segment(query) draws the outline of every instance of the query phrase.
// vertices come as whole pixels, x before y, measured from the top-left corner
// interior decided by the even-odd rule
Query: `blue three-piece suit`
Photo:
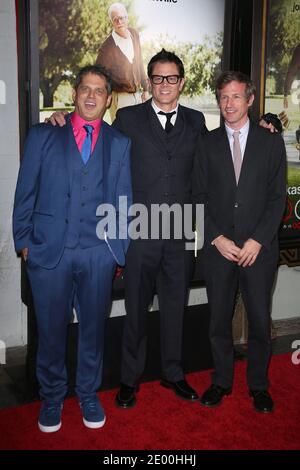
[[[27,139],[16,190],[13,223],[15,246],[17,252],[28,246],[27,270],[32,289],[39,333],[39,345],[37,359],[37,375],[40,385],[41,398],[58,402],[64,398],[67,390],[67,379],[65,361],[67,325],[71,317],[74,298],[79,307],[77,311],[79,326],[76,391],[80,401],[92,398],[100,385],[102,376],[104,323],[111,297],[111,289],[116,263],[123,265],[129,242],[128,238],[119,239],[118,230],[114,239],[96,236],[96,228],[100,218],[96,214],[97,208],[101,203],[113,205],[116,209],[116,225],[124,235],[127,231],[128,215],[119,213],[118,204],[120,196],[127,197],[127,205],[131,205],[130,150],[130,140],[104,122],[93,152],[87,163],[83,162],[74,137],[69,115],[65,127],[40,124],[32,128]]]

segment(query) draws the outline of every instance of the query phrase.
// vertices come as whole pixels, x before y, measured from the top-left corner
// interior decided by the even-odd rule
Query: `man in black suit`
[[[132,139],[132,155],[131,165],[133,185],[133,202],[144,204],[150,213],[153,204],[164,204],[170,207],[174,202],[181,205],[191,203],[192,186],[191,181],[196,145],[200,134],[207,132],[204,116],[201,112],[186,108],[178,104],[178,99],[184,84],[184,68],[181,60],[173,53],[163,50],[151,59],[148,65],[149,84],[152,92],[152,99],[142,104],[121,109],[117,113],[113,126]],[[192,253],[185,250],[185,239],[164,239],[161,232],[158,239],[132,240],[126,260],[125,277],[125,303],[127,315],[125,319],[122,350],[121,387],[116,397],[116,405],[123,408],[132,407],[136,401],[135,393],[146,361],[146,328],[148,309],[155,291],[158,295],[161,320],[161,385],[174,390],[177,396],[189,400],[197,400],[199,395],[185,381],[181,363],[183,315],[189,281],[189,271]]]
[[[237,287],[240,288],[247,312],[249,326],[248,341],[248,360],[247,379],[250,395],[253,399],[255,410],[263,412],[272,412],[273,402],[268,390],[268,380],[267,373],[271,350],[269,307],[272,287],[278,259],[278,247],[277,232],[284,211],[286,195],[286,156],[283,140],[279,134],[269,132],[249,121],[248,110],[254,100],[255,86],[247,76],[238,72],[224,72],[217,81],[217,99],[225,124],[204,137],[196,164],[199,168],[199,189],[200,199],[205,201],[205,235],[204,250],[205,276],[208,297],[211,313],[210,338],[215,368],[212,378],[212,384],[201,398],[202,405],[210,407],[219,405],[225,395],[229,395],[232,389],[234,366],[232,331],[232,318]]]

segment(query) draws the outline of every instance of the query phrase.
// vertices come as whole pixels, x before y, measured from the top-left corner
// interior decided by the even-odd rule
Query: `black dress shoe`
[[[128,386],[125,384],[120,384],[120,388],[116,396],[115,401],[116,406],[122,408],[129,408],[133,407],[136,403],[136,399],[135,395],[136,389],[137,388]]]
[[[253,404],[256,411],[264,413],[268,413],[272,412],[274,408],[274,404],[272,398],[267,390],[261,391],[250,390],[249,394],[253,399]]]
[[[218,385],[214,384],[212,384],[204,393],[201,398],[200,401],[203,406],[210,407],[215,407],[221,404],[223,397],[231,394],[232,391],[231,388],[224,388]]]
[[[160,383],[163,387],[169,388],[173,390],[177,396],[183,399],[193,401],[198,400],[198,395],[196,391],[189,386],[185,379],[175,382],[171,382],[165,379],[162,379]]]

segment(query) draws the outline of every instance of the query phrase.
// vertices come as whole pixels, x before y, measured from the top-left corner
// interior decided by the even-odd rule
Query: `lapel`
[[[100,179],[102,182],[104,190],[104,194],[106,194],[108,189],[107,186],[108,179],[107,177],[109,170],[111,158],[112,138],[109,125],[104,121],[102,121],[101,129],[98,138],[96,145],[94,149],[94,153],[98,152],[102,161],[101,169],[102,173]]]
[[[157,139],[157,133],[155,127],[156,122],[153,120],[157,119],[158,120],[152,107],[151,102],[151,98],[144,103],[145,104],[140,106],[139,111],[140,112],[139,119],[139,124],[140,130],[145,139],[148,139],[151,144],[161,153],[162,138]]]
[[[236,183],[235,175],[232,157],[230,146],[225,126],[223,125],[219,128],[218,133],[217,146],[218,158],[222,159],[222,165],[218,164],[221,170],[225,172],[224,178],[225,182],[227,178],[230,183],[230,185],[237,186]]]
[[[72,157],[73,159],[77,155],[81,158],[75,139],[71,122],[71,114],[66,116],[66,126],[62,127],[60,135],[62,140],[62,145],[64,149],[63,153],[63,157],[65,161],[66,170],[67,170],[69,189],[69,194],[72,188],[73,174]]]

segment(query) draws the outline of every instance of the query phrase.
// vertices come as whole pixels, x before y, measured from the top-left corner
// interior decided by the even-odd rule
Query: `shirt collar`
[[[156,105],[153,99],[152,98],[151,103],[152,107],[157,115],[160,111],[161,111],[165,113],[165,111],[164,111]],[[178,110],[178,104],[177,102],[177,106],[173,109],[167,112],[171,112],[175,111],[177,114]]]
[[[242,128],[239,129],[240,135],[241,137],[245,135],[248,135],[250,125],[250,121],[249,118]],[[228,138],[230,138],[232,137],[234,132],[236,132],[237,131],[231,128],[225,123],[226,133],[227,131]]]
[[[94,129],[94,131],[99,132],[101,126],[102,120],[98,119],[97,119],[93,121],[87,121],[80,116],[75,112],[73,112],[71,116],[71,122],[74,129],[79,130],[85,125],[88,124],[88,125],[92,125]]]

